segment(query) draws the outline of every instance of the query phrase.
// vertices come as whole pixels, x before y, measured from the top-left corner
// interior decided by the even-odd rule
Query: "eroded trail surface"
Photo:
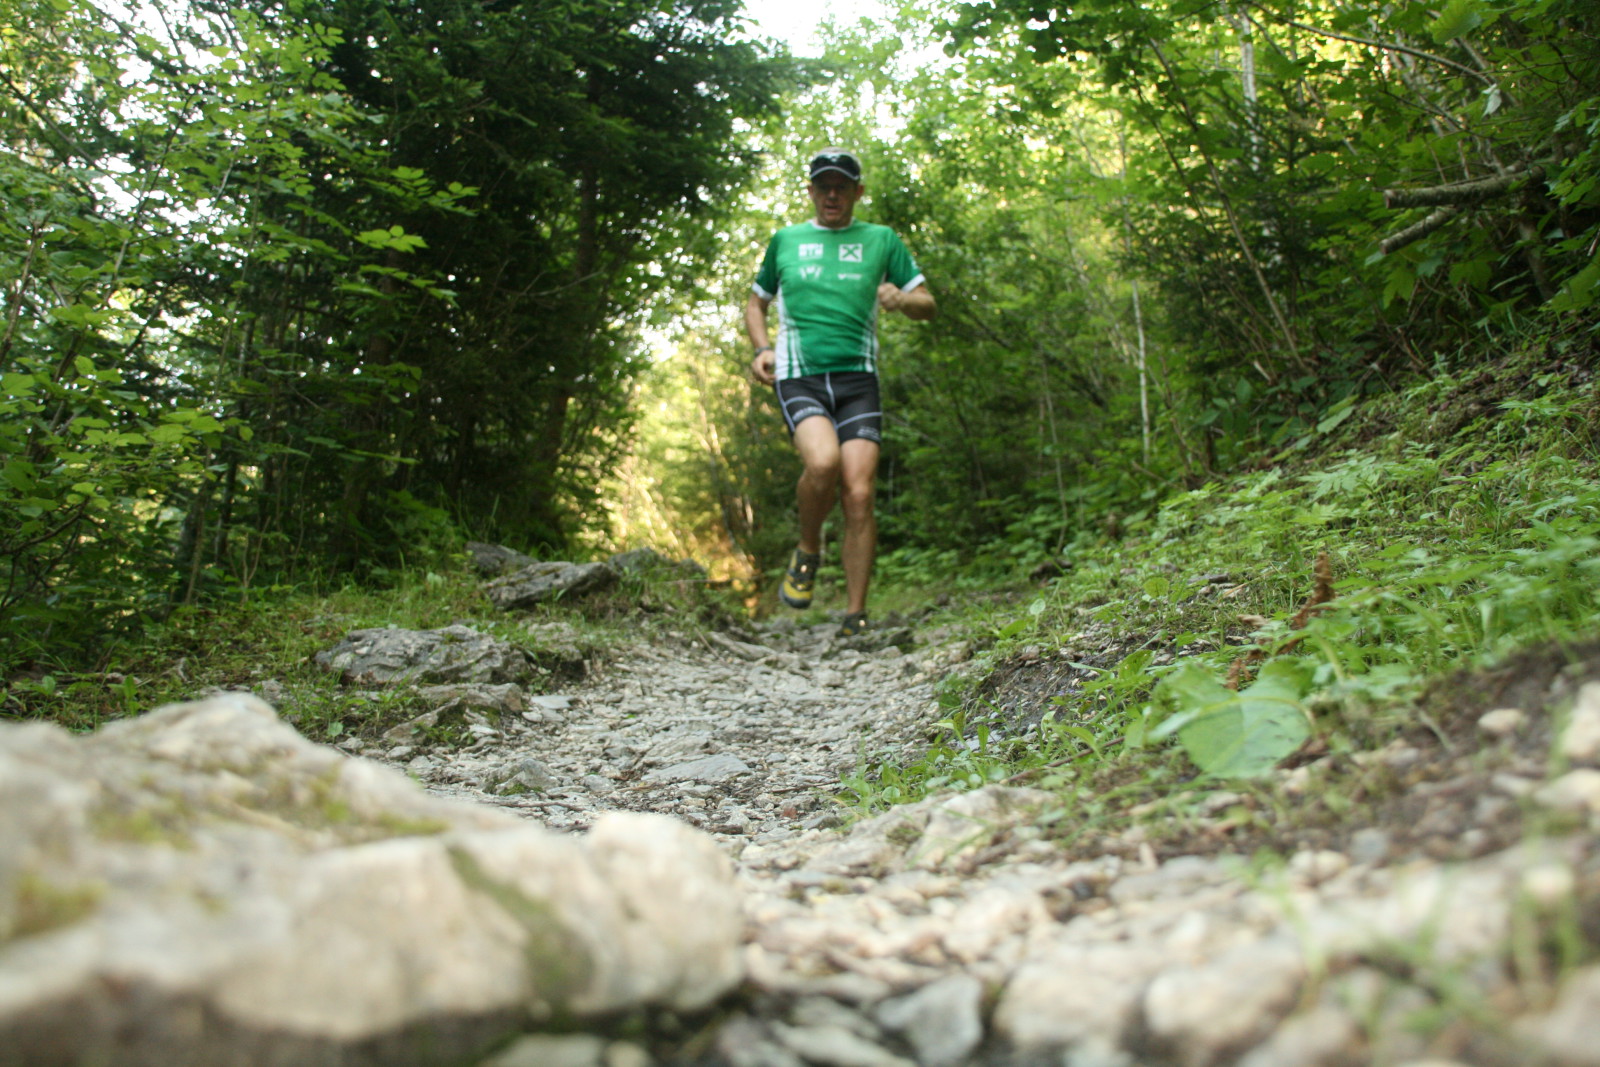
[[[919,750],[934,713],[932,685],[952,654],[950,636],[926,635],[911,655],[883,641],[838,642],[832,628],[773,627],[624,651],[502,732],[487,728],[466,752],[417,756],[405,745],[386,753],[439,794],[504,806],[555,829],[584,830],[600,812],[620,809],[669,813],[711,834],[735,866],[745,908],[747,989],[736,1008],[677,1040],[618,1044],[592,1038],[539,1038],[493,1063],[711,1063],[750,1067],[1005,1064],[1123,1065],[1600,1064],[1600,968],[1589,967],[1582,928],[1600,885],[1590,823],[1600,805],[1600,770],[1562,773],[1581,741],[1551,770],[1549,717],[1542,707],[1498,710],[1473,731],[1481,744],[1440,746],[1443,759],[1405,744],[1365,757],[1366,772],[1411,777],[1415,817],[1444,819],[1456,839],[1488,826],[1459,857],[1428,858],[1399,829],[1367,824],[1267,863],[1214,847],[1153,849],[1138,828],[1067,848],[1039,827],[1065,803],[1058,794],[1003,785],[931,798],[846,827],[834,795],[863,752]],[[1219,839],[1259,800],[1217,790],[1190,809],[1197,841]],[[1598,729],[1590,762],[1600,753],[1600,687],[1566,673],[1543,695]],[[1506,810],[1548,811],[1550,830],[1506,848]],[[1331,757],[1284,775],[1304,796],[1341,765]],[[1532,753],[1515,736],[1539,730]]]
[[[822,799],[838,789],[841,775],[855,769],[860,751],[907,744],[919,737],[927,719],[932,671],[924,657],[908,657],[884,637],[837,642],[834,624],[807,630],[781,626],[739,636],[717,633],[664,646],[638,645],[618,651],[583,682],[551,697],[534,698],[534,705],[508,733],[490,735],[465,755],[411,757],[405,766],[435,793],[507,806],[556,829],[585,829],[598,813],[617,809],[672,814],[715,835],[731,855],[793,839],[803,830],[840,825],[839,807]]]

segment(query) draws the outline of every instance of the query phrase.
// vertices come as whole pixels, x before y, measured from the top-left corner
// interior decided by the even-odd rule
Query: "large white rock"
[[[651,1005],[687,1010],[705,1006],[740,981],[742,919],[729,865],[708,837],[672,819],[623,813],[603,817],[586,838],[557,835],[498,810],[432,799],[401,774],[306,741],[253,697],[237,694],[163,709],[79,739],[48,725],[0,726],[0,1064],[343,1063],[369,1058],[378,1047],[385,1063],[436,1062],[468,1054],[511,1029],[555,1015],[584,1018]]]
[[[343,683],[357,685],[443,684],[500,685],[522,682],[536,673],[536,665],[525,650],[465,625],[457,624],[439,629],[422,631],[380,628],[351,631],[336,647],[316,654],[315,662],[326,670],[339,674]]]
[[[1055,799],[1052,793],[1033,789],[990,785],[970,792],[938,796],[890,810],[853,828],[846,837],[829,843],[806,857],[813,869],[840,874],[870,874],[879,876],[911,868],[930,870],[955,870],[1012,829],[1028,824]]]
[[[1091,1045],[1115,1048],[1123,1044],[1138,1015],[1140,997],[1146,984],[1166,963],[1165,955],[1158,946],[1128,942],[1078,944],[1063,942],[1030,957],[1014,972],[1002,995],[994,1015],[995,1031],[1006,1041],[1025,1050]]]
[[[1307,971],[1300,950],[1286,939],[1268,939],[1237,947],[1199,966],[1182,966],[1164,971],[1151,982],[1143,997],[1145,1025],[1152,1041],[1164,1048],[1179,1067],[1205,1067],[1230,1061],[1268,1036],[1295,1003]]]

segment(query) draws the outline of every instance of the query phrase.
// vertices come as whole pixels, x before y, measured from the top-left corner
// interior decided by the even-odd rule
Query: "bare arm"
[[[771,301],[753,292],[747,301],[744,318],[747,333],[752,344],[758,351],[751,364],[751,374],[760,384],[769,385],[775,384],[775,353],[771,350],[767,324],[767,316]]]
[[[878,295],[880,307],[888,311],[898,311],[915,321],[930,321],[936,316],[937,308],[935,300],[931,292],[925,284],[908,291],[902,290],[891,283],[885,282],[879,288]]]

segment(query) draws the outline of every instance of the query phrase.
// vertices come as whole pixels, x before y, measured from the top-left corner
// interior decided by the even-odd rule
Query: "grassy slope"
[[[1449,854],[1481,851],[1527,829],[1511,812],[1462,844],[1459,812],[1416,827],[1426,813],[1407,799],[1421,782],[1459,778],[1469,756],[1480,768],[1525,770],[1550,752],[1550,694],[1568,691],[1600,636],[1600,413],[1592,353],[1564,354],[1552,343],[1456,378],[1442,375],[1407,392],[1368,400],[1251,471],[1167,499],[1157,510],[1129,522],[1120,537],[1079,549],[1061,578],[965,614],[979,655],[945,686],[945,716],[919,755],[868,754],[845,799],[868,812],[940,788],[1007,780],[1055,789],[1062,801],[1053,814],[1062,840],[1096,849],[1242,850],[1342,844],[1363,823],[1391,824],[1402,846]],[[1481,713],[1510,700],[1525,703],[1535,723],[1491,759],[1474,724]],[[1239,777],[1225,772],[1252,757],[1260,773]],[[1366,756],[1387,746],[1394,759]]]

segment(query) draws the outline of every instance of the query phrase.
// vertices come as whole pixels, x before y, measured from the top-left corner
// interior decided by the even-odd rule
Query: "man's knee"
[[[847,479],[841,490],[841,503],[847,517],[858,518],[870,517],[873,509],[875,493],[875,487],[871,479],[864,481]]]
[[[841,464],[839,455],[836,451],[830,454],[825,452],[807,454],[803,456],[803,470],[802,477],[814,484],[826,483],[830,485],[838,481],[841,475]]]

